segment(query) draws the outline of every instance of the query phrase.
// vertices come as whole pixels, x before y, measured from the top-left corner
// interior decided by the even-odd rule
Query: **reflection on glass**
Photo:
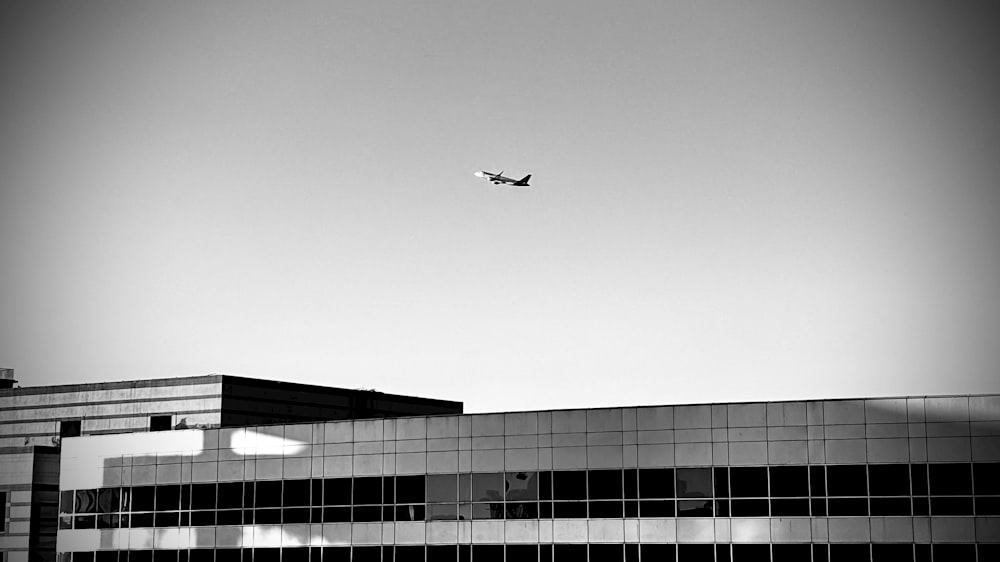
[[[471,486],[472,475],[467,473],[458,475],[458,484],[459,488],[458,499],[461,502],[467,502],[472,501]]]
[[[494,502],[492,503],[472,503],[472,519],[504,519],[504,504],[501,502]]]
[[[75,513],[96,513],[97,501],[97,491],[92,489],[90,490],[77,490],[75,496]]]
[[[427,520],[458,520],[458,505],[453,503],[449,504],[429,504],[427,507]]]
[[[677,502],[678,517],[710,517],[713,515],[712,502],[707,500],[682,500]]]
[[[426,478],[426,500],[428,503],[441,502],[457,502],[457,475],[449,474],[442,474],[440,475],[428,475]]]
[[[706,497],[712,497],[712,473],[711,468],[676,468],[677,488],[677,496],[681,498]]]
[[[506,515],[508,519],[538,519],[538,514],[537,503],[533,502],[527,502],[523,503],[506,503]]]
[[[472,480],[472,496],[474,501],[502,501],[504,497],[504,478],[502,473],[474,473]]]
[[[506,475],[506,499],[510,501],[538,500],[538,481],[536,472],[508,472]]]

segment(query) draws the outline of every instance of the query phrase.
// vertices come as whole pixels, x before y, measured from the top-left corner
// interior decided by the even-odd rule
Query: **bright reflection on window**
[[[252,455],[274,455],[279,456],[297,454],[305,449],[306,444],[300,441],[288,439],[283,437],[259,432],[250,429],[246,429],[232,433],[230,448],[239,455],[247,456]]]

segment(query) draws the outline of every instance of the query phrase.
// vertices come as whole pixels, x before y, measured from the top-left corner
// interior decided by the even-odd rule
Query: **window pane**
[[[506,515],[507,519],[538,519],[538,511],[537,502],[508,502],[506,505]]]
[[[779,499],[771,500],[771,516],[810,516],[810,507],[808,498],[799,498],[797,499]]]
[[[354,504],[382,504],[382,478],[377,477],[359,477],[353,479],[353,492]]]
[[[1000,495],[1000,463],[974,463],[973,468],[975,491],[976,495]]]
[[[553,490],[554,498],[558,500],[586,500],[586,471],[553,471]]]
[[[427,504],[427,520],[458,520],[458,505],[454,503],[449,504]]]
[[[98,513],[115,513],[120,511],[120,488],[105,488],[98,491]]]
[[[604,501],[593,501],[589,502],[589,518],[619,518],[623,517],[623,504],[621,500],[606,500]]]
[[[566,502],[558,501],[553,503],[553,518],[587,518],[587,502]]]
[[[594,561],[609,562],[624,562],[624,544],[589,544],[590,560]]]
[[[828,512],[830,516],[868,516],[868,502],[867,498],[832,498],[828,500]]]
[[[590,499],[623,499],[623,491],[622,470],[590,470],[588,473],[588,495]]]
[[[895,497],[893,498],[871,498],[870,502],[871,516],[907,516],[911,515],[911,503],[909,497]]]
[[[675,498],[674,491],[674,473],[673,469],[639,469],[639,499]]]
[[[504,475],[501,473],[476,473],[472,475],[472,497],[474,501],[502,501],[504,497]]]
[[[282,492],[283,496],[282,505],[289,507],[300,506],[309,506],[311,498],[310,484],[310,480],[304,479],[299,479],[295,480],[285,480]]]
[[[873,496],[910,496],[910,475],[909,464],[882,464],[869,466],[869,493]]]
[[[243,507],[243,482],[227,482],[218,484],[218,509],[237,508]]]
[[[425,488],[426,484],[424,475],[411,475],[409,476],[396,476],[396,496],[395,501],[398,503],[425,503]],[[386,503],[392,503],[387,500]]]
[[[639,517],[675,517],[675,502],[672,500],[643,500],[639,502]]]
[[[352,479],[348,478],[335,478],[324,480],[323,496],[325,505],[351,505],[351,487]]]
[[[75,495],[75,502],[74,513],[97,513],[97,489],[91,489],[89,490],[76,490]]]
[[[712,502],[707,500],[681,500],[677,502],[678,517],[713,517]]]
[[[729,486],[729,469],[726,467],[717,467],[713,469],[715,481],[714,488],[716,497],[721,498],[725,498],[730,497]]]
[[[770,493],[771,497],[809,497],[809,492],[808,467],[804,466],[775,466],[769,468],[770,476]]]
[[[730,487],[731,497],[768,497],[767,467],[732,467],[730,470]]]
[[[677,484],[677,497],[681,498],[704,497],[711,497],[713,492],[712,481],[712,472],[711,468],[676,468]],[[731,477],[731,487],[732,485],[732,475]]]
[[[536,472],[508,472],[506,475],[506,499],[509,501],[515,501],[538,500],[538,477]]]
[[[256,482],[255,489],[254,507],[263,507],[280,507],[282,502],[282,481],[278,480],[272,481],[260,481]]]
[[[457,492],[457,475],[427,475],[426,480],[426,499],[427,503],[440,502],[449,502],[454,503],[458,501]]]
[[[867,488],[867,471],[865,465],[832,465],[827,467],[827,480],[828,494],[831,496],[864,496],[868,495]]]
[[[764,499],[735,499],[730,502],[732,515],[734,517],[745,517],[768,516],[768,500]]]
[[[971,497],[930,497],[931,509],[931,515],[973,515],[973,501]]]
[[[929,464],[929,482],[931,495],[971,495],[972,491],[971,472],[971,465],[967,463],[957,464]]]
[[[912,495],[916,496],[928,495],[927,478],[927,464],[913,464],[910,466],[911,470]]]

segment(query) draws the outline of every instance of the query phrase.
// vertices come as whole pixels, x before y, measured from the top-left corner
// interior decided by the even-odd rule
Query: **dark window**
[[[811,514],[813,517],[820,516],[827,516],[826,502],[826,498],[814,498],[810,500]]]
[[[351,505],[351,478],[335,478],[325,480],[323,489],[324,505]]]
[[[975,509],[977,515],[1000,515],[1000,498],[996,497],[977,497],[975,500]]]
[[[828,500],[828,514],[831,516],[868,516],[868,498],[832,498]]]
[[[872,562],[897,562],[903,560],[913,560],[913,548],[912,544],[896,544],[872,543]]]
[[[674,498],[674,473],[673,469],[639,469],[638,473],[639,479],[639,499]]]
[[[130,528],[148,528],[154,526],[154,522],[153,513],[134,513],[130,515]]]
[[[221,510],[216,512],[217,514],[217,525],[237,525],[242,524],[242,510]]]
[[[538,556],[538,545],[506,545],[506,556],[508,561],[513,562],[533,562],[537,560]],[[437,560],[429,558],[428,560]]]
[[[731,497],[768,497],[768,473],[766,467],[732,467],[730,470],[730,489]]]
[[[733,517],[749,517],[768,516],[768,500],[764,499],[735,499],[731,501],[731,513]]]
[[[639,502],[634,500],[626,500],[624,504],[624,517],[628,518],[632,518],[639,517]]]
[[[119,525],[119,516],[116,514],[104,514],[97,516],[97,528],[102,529],[117,528]]]
[[[177,527],[179,524],[179,512],[175,511],[171,512],[158,512],[154,513],[154,527]]]
[[[5,514],[7,502],[7,495],[6,491],[0,491],[0,532],[6,531],[6,518]]]
[[[336,522],[351,522],[350,506],[339,506],[337,507],[327,507],[323,509],[322,521],[327,523]]]
[[[865,465],[832,465],[827,467],[827,484],[829,496],[864,496],[868,495],[867,488],[867,471]]]
[[[425,475],[412,475],[410,476],[396,476],[396,503],[425,503]],[[387,499],[384,503],[393,503]]]
[[[651,560],[658,562],[674,562],[676,559],[676,546],[673,544],[640,544],[640,559],[645,562]]]
[[[381,547],[377,546],[353,546],[353,555],[351,559],[354,562],[380,562],[381,558]]]
[[[973,463],[973,475],[975,486],[975,493],[978,495],[1000,495],[1000,463]]]
[[[805,498],[798,498],[796,499],[777,499],[771,500],[771,515],[776,517],[795,516],[810,516],[810,508],[809,499]]]
[[[551,484],[552,475],[551,471],[538,472],[539,492],[539,499],[546,500],[551,500],[552,499],[552,482]]]
[[[237,548],[217,548],[215,551],[215,562],[241,562],[241,549]]]
[[[913,516],[926,516],[930,514],[929,499],[928,497],[912,497],[913,511]]]
[[[457,549],[455,545],[427,545],[427,560],[430,561],[453,562],[457,562]]]
[[[336,546],[332,547],[322,547],[322,556],[323,562],[350,562],[351,558],[351,548],[348,546]]]
[[[715,552],[714,545],[710,544],[679,544],[677,547],[677,559],[684,562],[714,562],[714,558]]]
[[[178,551],[174,550],[153,550],[153,562],[177,562],[178,555]]]
[[[715,551],[716,549],[716,562],[732,562],[731,551],[732,545],[728,544],[716,544]],[[770,562],[769,558],[763,559]]]
[[[300,507],[298,508],[285,508],[282,512],[282,522],[288,524],[293,524],[310,523],[310,513],[312,511],[308,508]]]
[[[775,466],[769,468],[770,478],[770,493],[771,497],[809,497],[808,467],[804,466]]]
[[[809,466],[810,482],[810,495],[816,497],[826,496],[826,489],[825,466]]]
[[[150,416],[149,423],[149,431],[169,431],[172,427],[172,415],[156,415]]]
[[[972,478],[971,465],[966,463],[958,464],[929,464],[929,481],[930,495],[972,495]]]
[[[587,502],[564,502],[558,501],[553,503],[553,518],[587,518]]]
[[[786,544],[776,543],[772,545],[772,562],[798,562],[810,560],[811,545],[807,544]]]
[[[936,561],[955,560],[969,561],[975,560],[976,554],[976,544],[932,544],[933,559]]]
[[[218,509],[222,509],[239,508],[243,507],[243,482],[225,482],[218,484],[218,494],[217,505]]]
[[[538,484],[537,473],[533,472],[507,472],[505,478],[505,483],[506,497],[507,501],[525,501],[538,499]]]
[[[578,562],[587,560],[587,544],[555,544],[553,549],[554,553],[554,562]],[[479,562],[474,553],[474,561]]]
[[[871,498],[870,502],[871,516],[907,516],[911,515],[911,502],[910,498],[892,497],[894,498]]]
[[[555,471],[553,474],[553,488],[554,498],[558,500],[586,500],[586,471]]]
[[[398,505],[395,509],[396,521],[421,521],[425,520],[425,505],[414,504],[416,505]]]
[[[191,511],[191,526],[215,526],[215,518],[216,512],[213,510],[207,510],[203,511]]]
[[[269,481],[257,481],[255,484],[255,494],[253,506],[258,508],[269,507],[280,507],[282,504],[282,480],[271,480]]]
[[[167,511],[178,510],[180,505],[180,485],[161,485],[155,487],[155,491],[156,511]]]
[[[595,544],[589,544],[590,560],[605,562],[624,562],[624,544]]]
[[[624,499],[638,499],[638,469],[626,469],[624,472],[624,480],[623,484],[624,490]]]
[[[909,465],[902,464],[869,465],[869,493],[873,496],[910,496],[910,477]]]
[[[503,545],[472,545],[472,557],[475,562],[503,562],[504,558],[504,549]]]
[[[930,497],[930,505],[931,515],[973,515],[973,499],[970,497]]]
[[[675,502],[672,500],[641,500],[639,503],[639,517],[675,517]]]
[[[587,472],[588,478],[588,493],[589,499],[623,499],[622,470],[591,470]]]
[[[311,497],[310,486],[310,480],[306,479],[298,479],[296,480],[288,480],[284,481],[282,493],[283,500],[282,505],[288,507],[296,507],[309,506]]]
[[[719,498],[725,498],[730,497],[729,492],[729,471],[727,467],[716,467],[714,470],[714,478],[715,482],[714,484],[715,496]]]
[[[278,508],[269,508],[265,509],[259,509],[255,510],[255,518],[254,522],[257,524],[280,524],[282,517],[282,509]]]
[[[382,520],[382,510],[381,506],[375,505],[366,505],[362,506],[355,506],[353,509],[353,522],[374,522]],[[405,506],[400,506],[401,508]]]
[[[75,437],[81,435],[81,420],[65,420],[60,422],[60,437],[64,438],[67,437]]]
[[[732,560],[736,562],[749,561],[765,561],[771,559],[770,544],[732,544]]]
[[[589,502],[589,518],[621,518],[623,515],[623,504],[621,500],[607,500],[605,501],[593,501]]]
[[[837,544],[830,544],[830,562],[870,562],[870,549],[868,544]]]
[[[92,529],[96,528],[96,515],[77,515],[74,519],[74,529]]]
[[[65,490],[60,492],[60,496],[59,507],[60,513],[65,513],[69,514],[73,513],[74,505],[74,491],[70,490]],[[6,494],[6,491],[1,493]]]
[[[634,543],[630,543],[625,545],[625,562],[639,562],[639,545]]]
[[[282,562],[308,562],[310,552],[308,547],[291,548],[287,548],[282,549]]]
[[[193,484],[191,507],[196,510],[216,509],[216,484],[210,483],[208,484]]]
[[[677,498],[712,497],[713,490],[712,479],[712,468],[676,468],[677,492]],[[732,475],[730,483],[732,486]]]
[[[828,544],[813,544],[812,547],[813,562],[828,562],[829,558],[828,549]]]
[[[353,504],[382,504],[382,486],[381,477],[375,477],[359,477],[353,479]]]
[[[914,464],[910,466],[911,472],[912,494],[915,496],[923,496],[928,495],[927,474],[927,464]]]
[[[410,545],[408,546],[396,546],[394,556],[393,562],[424,562],[425,558],[424,550],[424,546],[420,545]]]

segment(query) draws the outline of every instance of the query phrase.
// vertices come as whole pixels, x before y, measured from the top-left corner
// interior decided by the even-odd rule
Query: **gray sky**
[[[469,411],[747,400],[1000,391],[1000,82],[1000,47],[987,2],[630,2],[546,1],[464,2],[129,2],[3,2],[0,16],[0,361],[30,385],[224,373],[464,400]],[[533,175],[533,190],[503,190],[471,175],[478,169]]]

